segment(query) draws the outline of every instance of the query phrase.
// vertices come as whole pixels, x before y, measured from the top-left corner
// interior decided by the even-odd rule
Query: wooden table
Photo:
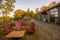
[[[25,31],[13,31],[11,32],[7,35],[4,37],[11,38],[15,38],[13,39],[17,38],[21,38],[24,37]]]

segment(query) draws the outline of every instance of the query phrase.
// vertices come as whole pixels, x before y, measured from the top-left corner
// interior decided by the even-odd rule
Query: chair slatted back
[[[4,24],[4,33],[7,34],[11,32],[10,28],[10,24]]]
[[[33,33],[35,30],[35,23],[33,22],[31,22],[29,26],[29,28],[28,32],[29,32]]]
[[[22,21],[18,20],[20,21],[15,22],[16,29],[17,31],[21,31],[22,29]]]

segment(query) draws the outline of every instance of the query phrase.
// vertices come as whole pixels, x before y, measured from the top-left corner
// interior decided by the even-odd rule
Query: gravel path
[[[32,35],[27,35],[25,36],[25,40],[60,40],[60,26],[53,24],[51,24],[40,22],[35,21],[36,25],[36,30],[34,34]]]

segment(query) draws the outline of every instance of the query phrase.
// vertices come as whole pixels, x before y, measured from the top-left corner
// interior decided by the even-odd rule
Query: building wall
[[[58,9],[58,16],[60,16],[60,6],[56,8]]]
[[[57,7],[58,11],[58,17],[55,22],[55,23],[59,23],[60,25],[60,6]]]
[[[55,19],[54,19],[56,24],[58,21],[60,23],[59,19],[60,21],[59,17],[60,19],[60,6],[57,7],[56,7],[47,11],[48,15],[47,17],[48,21],[48,22],[52,22],[50,21],[51,19],[50,20],[51,15],[50,17],[51,14],[55,14]]]

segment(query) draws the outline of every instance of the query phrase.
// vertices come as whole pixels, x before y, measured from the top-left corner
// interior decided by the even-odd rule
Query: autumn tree
[[[24,15],[25,15],[25,11],[23,10],[17,9],[19,10],[17,10],[13,13],[16,13],[14,15],[14,19],[17,20],[19,19],[23,19]]]
[[[42,6],[41,9],[43,11],[47,10],[49,7],[50,6]]]
[[[58,2],[54,1],[50,3],[49,6],[50,8],[56,6],[58,4],[56,3]]]

